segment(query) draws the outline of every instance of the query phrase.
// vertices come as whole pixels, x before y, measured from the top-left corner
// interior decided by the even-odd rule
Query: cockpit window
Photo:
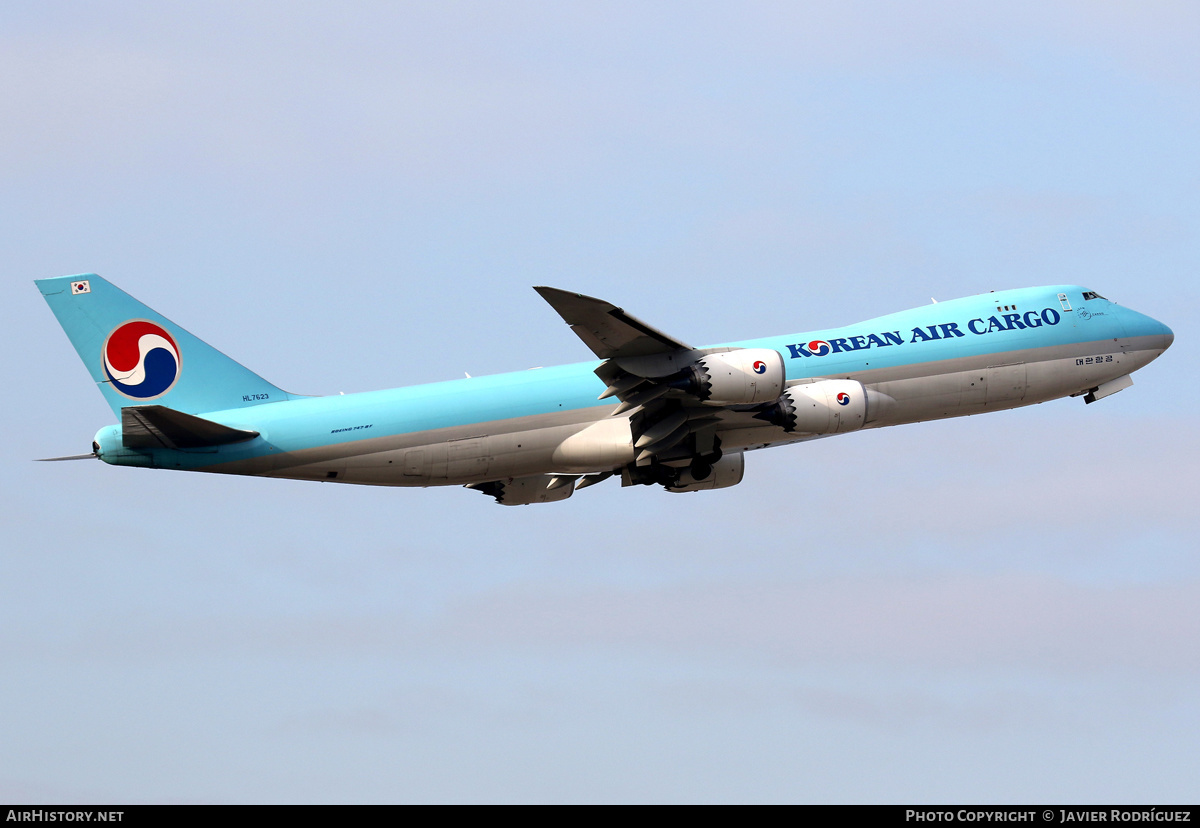
[[[1088,300],[1099,299],[1103,300],[1106,298],[1093,291],[1086,291],[1082,293],[1083,300]]]

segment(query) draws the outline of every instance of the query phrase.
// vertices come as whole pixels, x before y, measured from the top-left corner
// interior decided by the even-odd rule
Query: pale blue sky
[[[1200,8],[1193,3],[607,3],[168,4],[10,3],[0,9],[0,226],[6,374],[33,391],[3,409],[0,582],[0,798],[9,801],[828,801],[1193,802],[1200,793],[1200,583],[1195,371],[1200,250]],[[33,278],[95,270],[275,383],[302,394],[356,391],[582,360],[590,355],[529,286],[544,283],[604,297],[689,342],[728,341],[834,325],[995,288],[1075,281],[1168,323],[1178,340],[1125,391],[1092,407],[1074,399],[996,415],[874,431],[750,456],[740,487],[684,496],[604,484],[556,505],[506,509],[459,487],[416,491],[188,475],[29,459],[83,451],[112,416],[32,284]]]

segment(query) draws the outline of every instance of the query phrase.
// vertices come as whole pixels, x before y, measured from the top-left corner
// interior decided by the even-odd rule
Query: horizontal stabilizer
[[[259,436],[258,432],[237,429],[163,406],[152,405],[121,408],[123,445],[128,448],[155,448],[186,449],[212,447],[251,440]]]

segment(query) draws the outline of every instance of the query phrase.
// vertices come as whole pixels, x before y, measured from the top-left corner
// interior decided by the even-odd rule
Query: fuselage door
[[[403,474],[405,478],[424,479],[428,477],[429,473],[426,467],[425,460],[425,450],[418,448],[413,448],[404,452],[403,467]]]
[[[1026,367],[1025,362],[1005,365],[989,366],[986,373],[986,405],[992,405],[1001,403],[1018,402],[1024,398],[1027,386]]]
[[[472,479],[485,480],[490,466],[490,457],[488,453],[488,437],[472,437],[448,442],[448,460],[447,475],[449,479]]]

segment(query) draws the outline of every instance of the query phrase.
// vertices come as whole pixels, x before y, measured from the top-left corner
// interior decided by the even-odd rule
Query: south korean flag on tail
[[[71,295],[77,295],[90,293],[90,282],[87,280],[83,280],[79,281],[75,281],[71,283]]]

